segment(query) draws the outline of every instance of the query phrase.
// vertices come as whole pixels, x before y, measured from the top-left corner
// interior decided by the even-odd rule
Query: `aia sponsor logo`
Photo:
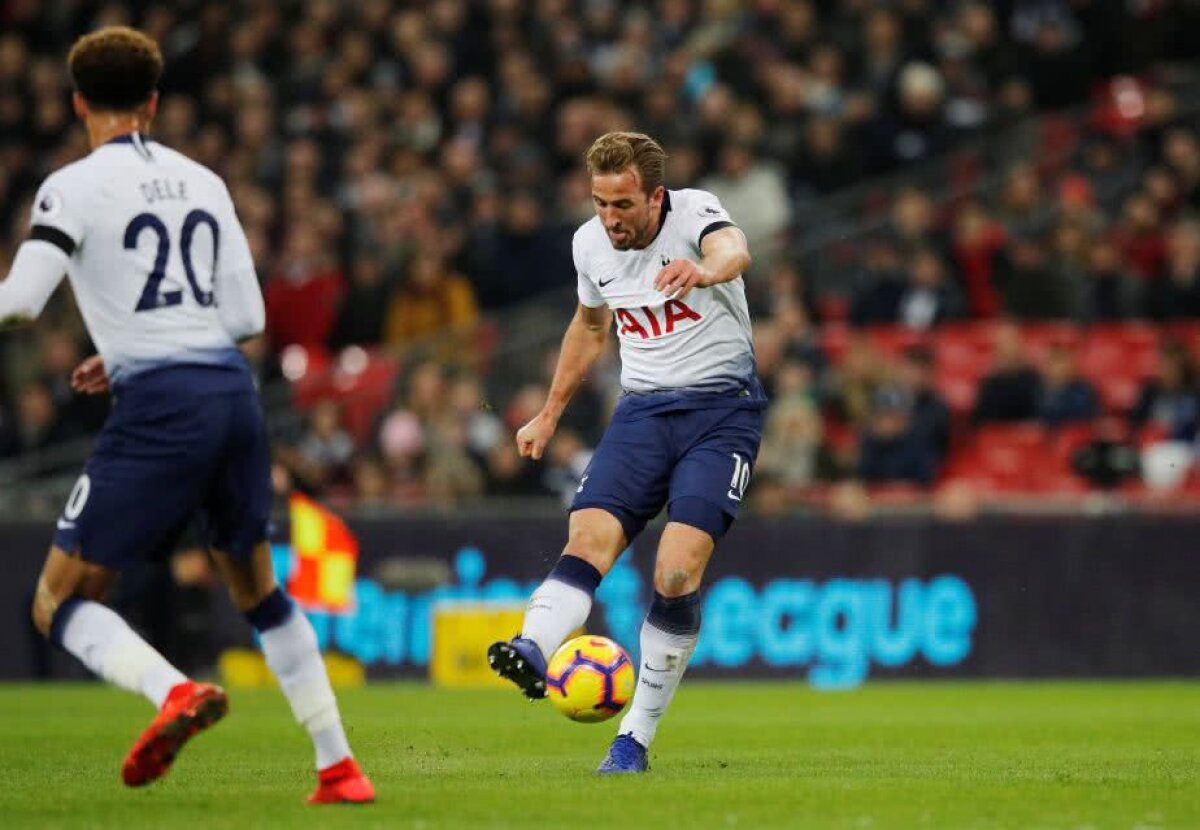
[[[620,308],[615,311],[620,324],[619,335],[637,336],[643,339],[653,339],[674,333],[678,325],[686,320],[697,321],[703,319],[701,315],[681,300],[671,299],[665,302],[660,312],[656,313],[650,306],[643,306],[638,310]]]

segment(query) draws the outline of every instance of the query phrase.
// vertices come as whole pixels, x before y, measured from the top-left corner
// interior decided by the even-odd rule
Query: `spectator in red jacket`
[[[967,295],[967,301],[971,316],[978,318],[990,318],[998,315],[1002,307],[1002,300],[995,284],[998,256],[1005,245],[1005,231],[1003,225],[993,219],[979,203],[972,201],[962,206],[956,213],[953,231],[953,255]]]
[[[323,239],[314,226],[304,223],[291,228],[278,269],[268,282],[265,292],[268,336],[276,351],[290,344],[297,344],[309,347],[322,347],[328,341],[337,319],[340,301],[346,289],[343,275],[332,259]]]
[[[1127,263],[1134,274],[1145,281],[1161,276],[1166,256],[1166,241],[1162,232],[1158,207],[1148,193],[1140,191],[1126,198],[1122,207],[1122,214],[1113,234],[1114,240],[1122,259]]]

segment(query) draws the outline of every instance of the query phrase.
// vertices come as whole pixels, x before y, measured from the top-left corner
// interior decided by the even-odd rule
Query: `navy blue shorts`
[[[272,497],[269,448],[260,404],[251,377],[245,368],[186,365],[160,368],[137,376],[118,387],[108,419],[58,521],[54,544],[70,553],[79,553],[84,560],[118,570],[135,559],[167,556],[183,530],[196,518],[201,542],[236,557],[245,559],[267,536]]]
[[[717,540],[729,529],[741,506],[760,444],[765,415],[761,408],[715,408],[672,410],[627,418],[620,407],[596,450],[570,509],[602,508],[620,520],[628,542],[632,542],[648,522],[667,505],[669,519],[699,528]]]

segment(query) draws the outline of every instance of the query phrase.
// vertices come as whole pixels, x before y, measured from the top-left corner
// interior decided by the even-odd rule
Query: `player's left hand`
[[[109,391],[109,383],[101,355],[93,355],[81,362],[71,375],[71,388],[78,393],[91,395],[104,393]]]
[[[710,276],[707,270],[691,260],[679,259],[668,263],[658,274],[655,281],[655,288],[671,299],[681,300],[695,287],[708,287]]]

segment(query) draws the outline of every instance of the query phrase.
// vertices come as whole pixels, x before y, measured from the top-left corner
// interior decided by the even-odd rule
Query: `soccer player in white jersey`
[[[575,233],[573,248],[580,302],[563,340],[554,378],[543,410],[516,434],[520,455],[540,459],[566,405],[602,351],[615,317],[620,348],[623,394],[571,507],[568,539],[563,555],[529,602],[520,636],[489,647],[489,663],[533,699],[545,696],[545,663],[567,636],[586,622],[598,583],[647,522],[666,506],[669,519],[661,536],[654,569],[654,597],[640,635],[641,665],[634,697],[599,773],[643,772],[648,768],[647,751],[696,646],[700,623],[699,587],[716,542],[731,526],[743,499],[760,443],[766,399],[756,373],[742,274],[751,262],[744,236],[712,193],[664,188],[665,154],[653,138],[619,131],[599,137],[586,154],[596,215]]]
[[[130,28],[109,27],[80,38],[69,53],[75,112],[85,123],[92,152],[48,177],[35,197],[30,236],[20,247],[7,279],[0,284],[0,320],[10,322],[35,319],[66,273],[99,355],[83,362],[72,380],[80,392],[114,391],[112,411],[62,514],[36,590],[32,619],[40,631],[110,683],[145,696],[160,710],[123,762],[122,777],[132,787],[160,778],[190,737],[218,721],[227,711],[226,694],[218,686],[190,681],[100,601],[120,568],[138,558],[164,555],[192,516],[200,518],[214,559],[236,604],[259,634],[266,659],[296,717],[312,736],[319,775],[310,803],[371,802],[374,790],[352,756],[309,620],[276,585],[267,538],[271,492],[267,438],[252,376],[237,343],[263,332],[264,307],[249,247],[224,183],[213,172],[145,136],[156,107],[162,56],[153,40]]]

